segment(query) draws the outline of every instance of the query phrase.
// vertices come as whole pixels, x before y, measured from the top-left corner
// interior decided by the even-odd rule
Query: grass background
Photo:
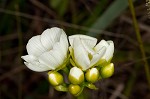
[[[115,51],[113,61],[115,65],[115,73],[111,78],[99,81],[96,84],[99,89],[97,91],[86,89],[80,99],[150,99],[150,91],[148,88],[148,83],[146,77],[142,55],[140,51],[138,42],[132,21],[131,13],[129,7],[128,0],[0,0],[0,99],[58,99],[71,99],[75,98],[68,93],[60,92],[55,91],[49,84],[46,77],[47,77],[46,73],[40,73],[34,72],[30,70],[23,64],[23,60],[19,56],[27,54],[25,47],[28,41],[32,36],[41,34],[45,29],[55,26],[59,27],[64,29],[67,35],[80,34],[84,34],[92,36],[98,39],[113,40],[115,44]],[[136,14],[136,16],[146,54],[146,59],[149,63],[150,59],[150,20],[149,18],[145,0],[133,0]]]

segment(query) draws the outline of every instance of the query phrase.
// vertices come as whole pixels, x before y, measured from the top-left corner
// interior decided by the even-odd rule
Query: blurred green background
[[[23,60],[19,56],[27,54],[26,49],[26,45],[29,39],[33,36],[41,34],[45,29],[55,26],[63,28],[67,35],[80,34],[84,34],[95,37],[100,40],[102,39],[109,40],[113,40],[115,44],[115,51],[113,61],[115,65],[115,71],[114,75],[110,78],[102,80],[96,83],[96,85],[99,89],[98,91],[86,89],[81,97],[78,97],[78,99],[150,99],[150,91],[148,85],[145,72],[143,59],[140,51],[139,46],[134,28],[132,21],[132,18],[128,3],[128,0],[0,0],[0,99],[63,99],[76,99],[68,93],[55,91],[48,82],[46,73],[40,73],[34,72],[30,70],[23,64]],[[145,0],[134,0],[134,5],[140,31],[143,43],[145,49],[146,57],[147,61],[150,62],[150,20],[149,18]]]

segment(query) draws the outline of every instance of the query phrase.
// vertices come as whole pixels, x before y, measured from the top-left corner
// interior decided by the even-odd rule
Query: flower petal
[[[47,65],[48,67],[53,69],[53,70],[57,68],[62,65],[64,60],[64,56],[61,55],[63,54],[55,50],[50,50],[52,51],[46,52],[39,57],[39,62],[41,62],[43,64]]]
[[[46,50],[41,43],[41,39],[40,41],[41,36],[39,35],[37,36],[35,36],[31,38],[28,42],[26,47],[28,54],[38,56],[42,54],[42,53],[46,51]]]
[[[105,54],[104,55],[102,58],[107,60],[105,61],[109,61],[113,56],[114,50],[114,45],[113,41],[107,41],[109,45],[106,50]]]
[[[67,36],[63,31],[60,38],[60,41],[54,44],[56,45],[53,46],[53,50],[58,51],[61,56],[61,57],[66,58],[67,58],[68,47],[68,43]]]
[[[91,61],[90,67],[91,67],[97,63],[105,53],[106,49],[106,47],[104,46],[94,55],[93,56],[93,57]]]
[[[93,49],[92,47],[91,49],[91,47],[87,45],[88,44],[83,41],[81,41],[81,42],[84,47],[87,52],[88,50],[88,54],[89,52],[92,56],[95,52]]]
[[[34,64],[26,62],[23,63],[30,69],[37,72],[41,72],[46,71],[51,69],[49,68],[48,67],[43,65],[44,66],[40,66],[40,64]]]
[[[100,50],[98,49],[101,49],[103,46],[108,47],[108,43],[104,40],[101,40],[94,48],[94,49],[96,52]]]
[[[79,38],[89,46],[92,48],[96,45],[97,41],[97,39],[89,36],[83,35],[71,35],[73,36],[69,36],[69,41],[72,47],[73,45],[74,40],[73,42],[73,40],[76,38]]]
[[[57,42],[59,42],[61,34],[63,30],[59,28],[55,27],[54,27],[50,29],[46,29],[41,35],[41,41],[44,47],[48,50],[52,49],[53,45]]]
[[[109,61],[113,56],[114,50],[114,45],[113,41],[107,41],[109,45],[106,50],[105,54],[104,55],[102,58],[107,60],[105,61]]]
[[[88,52],[86,51],[81,43],[81,40],[79,38],[75,38],[74,42],[73,43],[74,47],[73,45],[74,52],[74,56],[75,60],[74,60],[76,64],[80,66],[83,70],[87,70],[85,69],[89,68],[90,62],[88,55]]]
[[[24,55],[26,56],[22,56],[20,57],[26,61],[26,62],[30,62],[38,60],[37,59],[37,57],[32,55]]]
[[[66,55],[68,51],[68,43],[67,34],[66,36],[65,32],[62,32],[60,39],[60,43],[59,41],[60,45],[60,48],[57,47],[57,49],[61,51],[61,53],[64,53]],[[55,49],[55,48],[54,47],[54,49]]]
[[[40,56],[40,62],[42,62],[44,64],[48,65],[52,68],[55,69],[62,65],[65,60],[67,57],[68,47],[68,43],[66,34],[62,32],[60,39],[60,42],[58,42],[53,45],[53,49],[51,51],[47,52]]]
[[[60,44],[62,43],[58,42],[56,43],[54,44],[56,45],[54,45],[52,50],[50,51],[58,51],[56,52],[60,53],[61,57],[65,57],[66,59],[67,55],[67,51],[63,51],[65,50],[65,47]]]

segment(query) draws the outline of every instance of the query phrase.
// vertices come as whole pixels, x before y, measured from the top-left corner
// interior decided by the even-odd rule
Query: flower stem
[[[63,70],[68,76],[69,74],[69,70],[67,66],[63,68]]]
[[[139,45],[143,59],[144,63],[145,70],[148,83],[149,85],[149,89],[150,87],[150,75],[149,66],[147,61],[145,52],[142,40],[140,33],[140,32],[137,21],[135,13],[135,11],[132,0],[128,0],[129,6],[131,11],[133,23],[135,29],[136,35]]]

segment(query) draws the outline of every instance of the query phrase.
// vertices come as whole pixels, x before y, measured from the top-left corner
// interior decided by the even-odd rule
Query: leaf
[[[103,15],[99,17],[91,27],[91,28],[87,34],[88,35],[90,35],[95,37],[98,35],[96,33],[92,33],[92,29],[99,29],[103,30],[107,28],[112,22],[112,21],[118,17],[128,6],[128,1],[126,0],[115,0],[108,8],[104,13]],[[99,33],[100,35],[100,32]]]

